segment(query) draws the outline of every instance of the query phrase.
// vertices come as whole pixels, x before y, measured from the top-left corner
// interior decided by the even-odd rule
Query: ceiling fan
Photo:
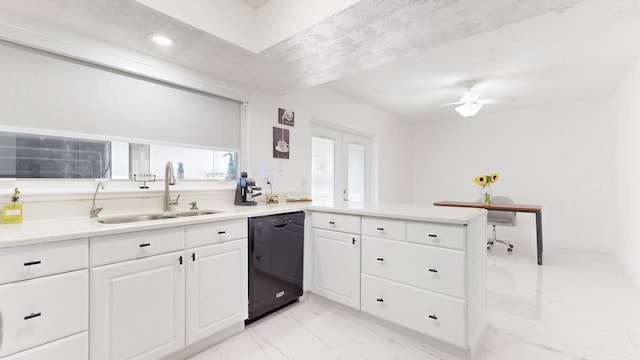
[[[470,117],[476,115],[481,108],[487,103],[489,103],[492,101],[483,100],[479,100],[479,95],[471,90],[476,83],[478,83],[474,80],[470,80],[463,82],[466,89],[463,96],[459,100],[458,102],[447,104],[448,105],[459,105],[454,110],[464,117]]]

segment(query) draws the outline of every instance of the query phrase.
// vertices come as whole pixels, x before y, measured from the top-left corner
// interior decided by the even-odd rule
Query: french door
[[[334,129],[316,125],[312,125],[312,197],[316,203],[329,205],[333,205],[345,201],[364,203],[371,200],[371,138],[343,130]]]

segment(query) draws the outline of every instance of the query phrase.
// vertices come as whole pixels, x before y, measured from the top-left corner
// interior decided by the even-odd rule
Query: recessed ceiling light
[[[159,34],[153,34],[149,35],[150,39],[157,44],[163,46],[170,46],[175,42],[171,38],[165,35]]]

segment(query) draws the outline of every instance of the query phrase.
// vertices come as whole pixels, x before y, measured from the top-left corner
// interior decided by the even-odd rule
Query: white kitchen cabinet
[[[186,260],[184,250],[171,253],[91,268],[90,341],[90,356],[92,360],[107,359],[111,360],[128,359],[157,359],[182,349],[185,345],[185,264]]]
[[[330,299],[360,310],[360,234],[348,233],[318,229],[314,229],[314,261],[313,265],[314,283],[313,292]]]
[[[6,284],[0,286],[0,358],[12,354],[72,335],[85,331],[88,327],[88,271],[87,269]]]
[[[248,271],[247,238],[235,240],[187,250],[186,313],[186,337],[188,345],[215,334],[237,323],[241,323],[247,318],[248,280]]]
[[[362,237],[362,310],[366,312],[460,347],[466,350],[475,349],[486,322],[485,267],[485,243],[486,217],[478,216],[464,224],[450,224],[434,222],[421,222],[363,218],[363,233],[369,234]]]
[[[55,360],[59,359],[70,360],[85,360],[89,359],[88,340],[88,332],[84,330],[84,332],[52,342],[2,358],[2,360]]]

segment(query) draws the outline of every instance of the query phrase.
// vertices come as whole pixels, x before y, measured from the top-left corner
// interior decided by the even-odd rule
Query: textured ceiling
[[[250,6],[255,9],[257,9],[259,8],[269,1],[270,0],[240,0],[244,3]]]
[[[480,81],[476,89],[483,98],[494,98],[496,103],[481,110],[480,115],[511,106],[531,106],[551,100],[596,96],[611,88],[612,84],[638,55],[638,0],[615,0],[615,6],[608,0],[365,0],[257,54],[252,53],[148,8],[132,0],[22,0],[0,2],[0,21],[66,40],[75,34],[180,65],[231,83],[280,95],[322,84],[378,107],[402,119],[417,121],[439,118],[456,113],[442,104],[455,101],[462,95],[462,81],[472,78]],[[147,34],[161,31],[177,40],[173,48],[162,52],[149,43]]]

